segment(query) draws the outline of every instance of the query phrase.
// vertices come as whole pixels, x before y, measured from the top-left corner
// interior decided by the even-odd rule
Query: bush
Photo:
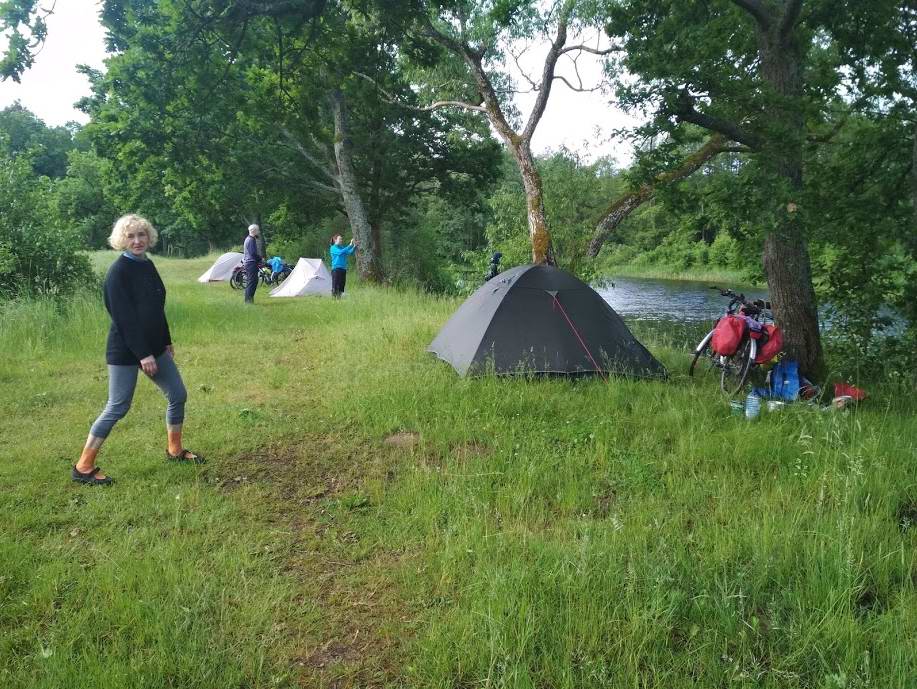
[[[262,231],[267,243],[266,250],[269,256],[280,256],[288,263],[295,264],[299,257],[320,258],[329,264],[330,258],[329,249],[331,235],[338,233],[345,235],[349,241],[350,231],[346,217],[338,216],[331,219],[318,219],[305,216],[292,209],[286,204],[282,204],[266,218]]]
[[[721,267],[737,269],[741,268],[740,253],[739,243],[730,235],[724,231],[720,231],[709,247],[708,259],[710,264]]]
[[[15,158],[0,155],[0,176],[5,182],[0,188],[0,298],[11,298],[29,295],[66,293],[95,280],[88,258],[76,252],[81,248],[79,232],[71,228],[55,226],[50,202],[53,192],[53,182],[45,177],[35,178],[28,157],[20,155]]]
[[[178,218],[173,222],[159,229],[159,242],[155,250],[164,255],[189,258],[207,254],[210,248],[209,244],[204,237],[184,219]]]

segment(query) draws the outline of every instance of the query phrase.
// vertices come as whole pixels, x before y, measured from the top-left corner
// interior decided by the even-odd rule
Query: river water
[[[721,295],[707,284],[699,282],[634,278],[617,278],[595,287],[599,294],[627,321],[661,321],[686,323],[711,322],[723,313],[729,302],[728,298]],[[739,285],[724,284],[719,287],[732,289],[745,295],[750,300],[767,297],[767,291]]]
[[[729,301],[706,283],[688,281],[641,278],[617,278],[593,286],[599,293],[636,333],[645,334],[652,333],[657,340],[663,340],[676,347],[692,344],[709,330],[716,318],[722,315]],[[881,312],[891,323],[880,334],[894,336],[904,331],[907,321],[889,307]],[[718,286],[744,294],[747,300],[767,299],[767,290],[735,284],[722,284]],[[832,330],[831,306],[823,303],[819,309],[819,319],[823,333]]]

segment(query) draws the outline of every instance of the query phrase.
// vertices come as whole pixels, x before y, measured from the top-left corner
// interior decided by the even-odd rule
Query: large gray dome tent
[[[571,274],[555,267],[543,265],[524,265],[507,270],[484,284],[460,306],[427,349],[453,366],[460,375],[536,373],[567,374],[618,374],[644,378],[666,378],[666,370],[631,333],[621,318],[594,289]]]

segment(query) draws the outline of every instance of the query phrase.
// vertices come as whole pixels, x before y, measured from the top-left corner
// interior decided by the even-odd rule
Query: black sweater
[[[104,302],[112,320],[106,347],[106,362],[111,365],[139,365],[140,360],[151,355],[159,357],[172,342],[164,310],[166,292],[164,284],[151,260],[134,260],[122,255],[110,267],[103,286]]]

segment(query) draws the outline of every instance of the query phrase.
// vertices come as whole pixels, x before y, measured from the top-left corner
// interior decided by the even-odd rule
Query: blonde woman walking
[[[140,369],[162,390],[168,401],[166,412],[167,445],[166,458],[172,461],[199,464],[205,462],[202,457],[184,448],[182,441],[182,430],[187,393],[174,360],[174,350],[164,310],[166,289],[153,263],[147,256],[147,250],[156,244],[159,234],[148,220],[136,215],[124,215],[115,224],[109,240],[111,246],[122,253],[109,269],[103,286],[104,302],[112,320],[107,341],[106,355],[109,377],[109,396],[107,404],[92,426],[81,456],[72,470],[72,481],[93,485],[109,485],[114,480],[102,473],[96,462],[99,450],[114,426],[130,409]]]

